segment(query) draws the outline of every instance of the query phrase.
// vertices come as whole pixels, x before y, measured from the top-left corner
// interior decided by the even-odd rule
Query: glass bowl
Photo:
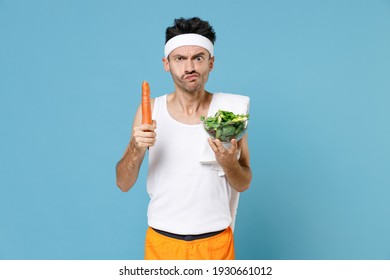
[[[235,139],[238,141],[244,136],[247,131],[248,121],[249,120],[241,121],[231,122],[216,124],[212,126],[208,125],[205,118],[201,120],[206,133],[213,139],[218,139],[223,143],[230,143],[231,139]]]

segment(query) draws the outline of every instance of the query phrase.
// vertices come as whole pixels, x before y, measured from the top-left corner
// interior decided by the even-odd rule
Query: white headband
[[[212,42],[207,38],[201,35],[193,33],[186,33],[188,34],[184,34],[178,35],[172,38],[165,44],[164,52],[166,59],[170,53],[175,49],[182,46],[190,46],[188,45],[198,46],[202,47],[206,49],[210,52],[211,57],[213,57],[213,51],[214,47]]]

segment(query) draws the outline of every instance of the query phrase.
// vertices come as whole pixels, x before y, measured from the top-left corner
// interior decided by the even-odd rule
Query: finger
[[[208,138],[208,142],[211,148],[215,153],[218,152],[218,149],[213,141],[213,140],[212,138]]]
[[[156,126],[152,124],[143,124],[139,126],[140,130],[145,131],[154,131],[156,128]]]
[[[234,153],[238,148],[238,144],[236,139],[232,139],[231,141],[231,145],[228,151],[231,153]]]
[[[136,139],[136,142],[138,146],[142,148],[146,148],[154,146],[155,142],[156,142],[155,139]]]
[[[156,133],[153,131],[146,131],[138,130],[134,132],[134,137],[141,138],[154,138],[156,137]]]
[[[141,143],[141,142],[144,143],[154,143],[156,140],[156,138],[152,137],[136,137],[137,141]]]
[[[139,146],[141,148],[149,148],[154,146],[154,143],[140,143]]]
[[[219,153],[225,153],[226,151],[226,150],[219,139],[215,139],[214,142],[217,148]]]

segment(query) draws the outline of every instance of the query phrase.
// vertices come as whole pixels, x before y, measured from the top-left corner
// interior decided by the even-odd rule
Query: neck
[[[196,112],[203,106],[206,101],[207,104],[207,98],[210,94],[204,90],[200,91],[191,93],[187,92],[180,92],[176,91],[173,95],[173,97],[172,101],[176,108],[184,113],[188,114],[192,114]]]
[[[188,124],[196,124],[200,123],[200,116],[207,114],[210,103],[212,98],[212,94],[206,91],[199,92],[195,93],[188,93],[182,94],[176,91],[168,96],[167,103],[169,112],[172,117],[180,122]]]

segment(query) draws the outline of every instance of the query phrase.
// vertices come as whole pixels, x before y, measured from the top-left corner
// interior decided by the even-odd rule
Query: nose
[[[190,58],[186,60],[185,65],[185,71],[189,73],[194,71],[195,69],[194,65],[194,61]]]

